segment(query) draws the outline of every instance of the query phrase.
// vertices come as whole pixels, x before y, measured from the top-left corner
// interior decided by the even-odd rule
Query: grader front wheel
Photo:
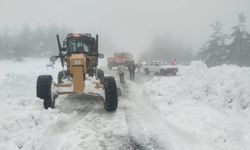
[[[40,75],[37,80],[37,97],[38,97],[44,100],[44,107],[45,109],[52,108],[52,109],[55,108],[55,97],[52,92],[52,86],[53,82],[52,84],[53,79],[51,75]]]
[[[104,77],[104,88],[105,92],[104,107],[106,111],[115,111],[117,109],[118,101],[117,88],[116,83],[114,77]]]

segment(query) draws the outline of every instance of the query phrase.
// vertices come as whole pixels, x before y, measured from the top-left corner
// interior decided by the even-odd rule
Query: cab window
[[[68,53],[79,53],[83,52],[88,53],[90,52],[89,48],[84,42],[72,40],[70,42],[69,40],[68,47]]]

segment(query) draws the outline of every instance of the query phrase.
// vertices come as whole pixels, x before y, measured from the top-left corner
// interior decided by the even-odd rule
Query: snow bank
[[[36,98],[36,82],[38,75],[45,74],[51,74],[56,81],[57,79],[57,74],[61,69],[59,60],[57,61],[53,69],[45,65],[49,64],[49,59],[34,59],[28,58],[21,62],[9,61],[0,61],[0,68],[4,69],[0,73],[0,146],[0,150],[15,150],[19,149],[26,150],[74,150],[91,149],[95,150],[107,148],[108,149],[115,149],[121,147],[121,139],[125,141],[127,139],[121,136],[127,134],[127,130],[123,112],[118,110],[115,114],[105,112],[101,101],[85,100],[81,97],[75,98],[61,96],[57,100],[56,109],[52,109],[44,110],[42,100]]]
[[[0,73],[0,115],[1,113],[0,122],[0,149],[12,150],[19,149],[32,149],[30,143],[31,139],[38,135],[41,128],[46,128],[45,120],[50,119],[54,120],[49,114],[45,113],[42,107],[42,101],[36,98],[36,79],[39,74],[48,74],[53,73],[53,69],[45,67],[50,61],[43,59],[34,59],[28,58],[21,62],[17,62],[12,60],[8,60],[0,61],[0,67],[3,69]],[[34,134],[34,130],[38,130],[37,134]],[[25,142],[27,146],[23,146]]]
[[[225,65],[211,68],[207,68],[202,62],[192,62],[190,66],[180,66],[178,76],[174,77],[155,77],[143,85],[143,92],[145,101],[156,108],[168,128],[166,132],[170,134],[172,133],[172,139],[177,139],[175,144],[183,144],[184,146],[180,149],[226,149],[224,150],[233,149],[249,149],[248,145],[250,141],[250,110],[249,106],[250,100],[250,68],[242,68],[235,66],[231,66]],[[196,142],[195,146],[191,146]],[[186,144],[190,146],[185,147]]]
[[[207,68],[202,62],[194,62],[189,66],[180,66],[178,75],[174,76],[164,77],[136,76],[137,81],[145,79],[146,83],[139,83],[127,81],[127,91],[121,99],[119,105],[119,109],[114,113],[105,113],[101,102],[67,97],[58,97],[55,109],[44,110],[42,101],[36,98],[36,80],[38,75],[43,74],[52,74],[55,80],[58,73],[61,69],[59,60],[56,64],[54,69],[45,66],[50,62],[46,59],[26,59],[22,62],[6,61],[0,61],[0,67],[4,69],[0,73],[0,149],[13,150],[21,149],[25,150],[78,149],[126,149],[130,144],[128,140],[128,131],[141,136],[140,130],[147,137],[154,137],[154,139],[148,138],[148,143],[154,143],[153,140],[160,140],[159,145],[164,144],[167,149],[196,150],[214,149],[223,150],[247,150],[250,137],[250,110],[249,106],[250,98],[250,68],[240,68],[236,66],[227,66],[227,65],[211,68]]]
[[[177,77],[160,77],[162,78],[155,77],[148,83],[145,84],[153,88],[148,88],[145,90],[151,90],[157,94],[161,95],[171,101],[171,99],[176,101],[177,100],[189,99],[193,100],[206,102],[216,107],[231,108],[236,110],[234,111],[239,111],[247,108],[250,103],[250,68],[241,68],[233,65],[229,66],[227,65],[216,67],[211,68],[207,68],[206,65],[200,62],[194,62],[189,66],[181,66]],[[150,93],[146,91],[145,93]]]

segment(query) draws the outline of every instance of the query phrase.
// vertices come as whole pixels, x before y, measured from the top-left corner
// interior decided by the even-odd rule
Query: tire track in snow
[[[76,111],[77,115],[72,122],[75,123],[71,127],[78,130],[73,134],[75,134],[75,138],[82,142],[79,143],[84,149],[89,148],[87,141],[91,141],[96,144],[89,147],[91,148],[96,147],[97,149],[101,149],[95,146],[98,144],[103,149],[122,149],[121,146],[126,139],[124,135],[127,135],[127,130],[125,134],[117,134],[117,128],[126,127],[125,119],[124,119],[122,111],[118,110],[115,112],[106,112],[103,107],[103,101],[99,99],[96,99],[92,97],[88,97],[88,96],[84,99],[80,96],[74,97],[76,96],[68,96],[66,101],[64,98],[65,103],[64,105],[70,102],[69,107],[70,111],[67,112]],[[85,100],[86,102],[80,102]]]
[[[150,149],[157,150],[164,150],[168,149],[161,143],[157,140],[157,137],[152,137],[152,135],[147,135],[147,133],[145,133],[143,126],[140,124],[144,124],[144,122],[139,122],[141,121],[140,117],[144,117],[139,115],[138,116],[138,112],[141,108],[134,103],[133,103],[128,94],[123,94],[122,104],[122,108],[125,113],[125,117],[128,128],[129,135],[128,138],[129,149],[136,150],[152,150]],[[123,93],[127,93],[129,92],[129,88],[127,84],[123,84],[125,85],[122,85]]]

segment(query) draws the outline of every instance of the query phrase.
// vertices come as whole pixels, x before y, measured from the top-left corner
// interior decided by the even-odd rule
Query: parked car
[[[178,67],[175,65],[171,65],[166,62],[166,61],[159,60],[157,61],[152,61],[148,63],[148,64],[144,66],[144,71],[146,75],[149,75],[150,73],[162,75],[176,75],[178,71]]]

